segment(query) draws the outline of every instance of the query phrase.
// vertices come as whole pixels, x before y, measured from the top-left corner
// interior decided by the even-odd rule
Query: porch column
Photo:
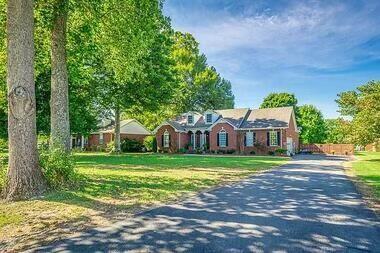
[[[194,133],[192,134],[193,140],[193,147],[195,150],[196,146],[196,133]]]
[[[83,151],[84,147],[84,137],[82,134],[81,139],[81,148]]]

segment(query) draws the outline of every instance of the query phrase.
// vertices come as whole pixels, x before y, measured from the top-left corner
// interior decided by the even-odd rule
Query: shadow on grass
[[[81,176],[79,180],[79,185],[77,189],[69,191],[61,191],[53,193],[47,196],[45,200],[79,206],[91,209],[103,213],[107,213],[111,211],[119,211],[129,209],[144,204],[152,203],[156,201],[162,201],[181,193],[192,192],[207,187],[212,186],[218,183],[218,179],[210,179],[204,178],[200,179],[192,178],[186,178],[178,179],[167,177],[158,177],[120,176]],[[107,201],[107,199],[112,199],[112,201]]]

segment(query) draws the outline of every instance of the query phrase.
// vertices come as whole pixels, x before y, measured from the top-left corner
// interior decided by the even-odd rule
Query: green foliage
[[[62,151],[58,149],[54,150],[40,152],[40,164],[44,175],[50,188],[53,189],[57,189],[64,188],[70,186],[74,184],[76,180],[76,174],[74,164],[74,159],[72,155]]]
[[[326,132],[326,136],[325,143],[340,144],[347,144],[351,143],[351,137],[350,139],[351,131],[351,123],[341,118],[337,118],[339,119],[327,119],[325,120]]]
[[[275,155],[275,152],[273,151],[268,151],[268,155],[273,156]]]
[[[276,154],[283,155],[287,154],[287,149],[281,148],[277,149],[275,151]]]
[[[253,150],[251,151],[250,152],[251,155],[255,155],[257,153]]]
[[[126,139],[122,141],[121,146],[121,151],[124,152],[141,152],[143,149],[143,145],[139,142],[135,140]]]
[[[0,152],[0,194],[2,190],[5,187],[6,183],[7,168],[8,162],[8,155],[6,154],[1,154]]]
[[[338,98],[336,101],[340,109],[341,114],[351,116],[352,118],[351,138],[355,144],[364,145],[372,143],[380,138],[380,81],[372,81],[360,86],[354,91],[348,91],[338,94]]]
[[[286,93],[271,93],[266,97],[265,97],[263,102],[260,106],[260,108],[270,108],[283,107],[292,106],[295,108],[297,105],[298,101],[294,94]]]
[[[143,144],[147,151],[152,152],[157,152],[157,141],[155,136],[149,136],[145,137]]]
[[[315,106],[311,105],[304,105],[297,108],[297,122],[299,127],[301,127],[301,131],[300,138],[302,142],[306,144],[311,143],[323,143],[326,137],[326,129],[324,119],[322,114],[320,110],[318,110]]]
[[[112,142],[107,143],[105,150],[107,152],[114,152],[115,150],[115,146],[114,141],[110,141]]]
[[[0,153],[4,153],[8,151],[8,143],[6,139],[1,139],[0,137]]]

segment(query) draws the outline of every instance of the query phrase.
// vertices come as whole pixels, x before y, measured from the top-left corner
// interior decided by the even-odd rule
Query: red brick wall
[[[285,133],[285,144],[284,148],[286,148],[286,137],[288,137],[292,138],[294,143],[295,143],[296,152],[299,151],[299,144],[300,146],[299,139],[299,134],[295,126],[295,121],[294,123],[293,116],[290,121],[290,124],[288,129],[284,129]]]
[[[175,132],[174,128],[172,126],[166,125],[158,129],[156,133],[157,143],[158,150],[162,150],[166,152],[173,153],[179,152],[178,151],[179,148],[178,143],[178,134],[180,133]],[[164,148],[162,145],[162,139],[164,134],[166,130],[169,132],[170,138],[170,147],[168,148]],[[181,142],[181,146],[183,145]]]
[[[89,137],[88,141],[88,145],[89,147],[96,146],[100,146],[101,144],[99,142],[99,134],[91,134]],[[104,133],[103,136],[103,145],[101,146],[105,146],[114,139],[111,133]]]
[[[125,134],[121,134],[121,141],[126,139],[135,140],[140,142],[143,143],[143,141],[147,135],[141,135]],[[91,134],[89,137],[88,141],[88,145],[89,147],[100,146],[99,141],[99,134]],[[103,145],[101,146],[105,146],[109,143],[113,141],[114,141],[114,134],[110,133],[104,133],[103,136]]]
[[[239,145],[239,151],[244,154],[250,154],[251,151],[254,151],[256,155],[257,154],[263,155],[267,155],[269,151],[273,151],[273,152],[278,149],[281,148],[281,143],[277,146],[268,146],[267,143],[267,136],[268,130],[254,130],[256,131],[252,131],[256,134],[256,140],[255,140],[257,144],[252,147],[246,147],[244,144],[244,137],[246,132],[249,132],[247,131],[239,131],[238,135]],[[281,140],[283,144],[282,148],[286,148],[286,139],[285,132],[286,131],[282,130]],[[274,130],[277,131],[281,131],[279,128],[278,130]]]
[[[210,149],[211,151],[222,150],[230,150],[234,149],[234,150],[238,151],[237,133],[232,126],[226,123],[217,123],[212,129],[210,133]],[[228,146],[223,148],[217,146],[217,135],[223,128],[228,134]]]

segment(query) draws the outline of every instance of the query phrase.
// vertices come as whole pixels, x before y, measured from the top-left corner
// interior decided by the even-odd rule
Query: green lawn
[[[15,245],[23,244],[35,237],[48,234],[53,230],[67,224],[75,227],[78,222],[91,223],[104,223],[112,217],[123,212],[133,212],[143,207],[176,199],[185,194],[194,192],[226,182],[236,181],[267,168],[280,165],[286,162],[288,158],[254,156],[250,157],[225,157],[170,155],[144,154],[110,155],[102,153],[80,153],[75,155],[76,165],[80,180],[78,186],[74,189],[49,193],[42,199],[9,203],[0,203],[0,252],[2,245],[9,244],[17,238]]]
[[[380,200],[380,152],[358,152],[356,155],[359,161],[355,161],[352,166],[355,174],[373,189],[374,194],[377,199]]]

